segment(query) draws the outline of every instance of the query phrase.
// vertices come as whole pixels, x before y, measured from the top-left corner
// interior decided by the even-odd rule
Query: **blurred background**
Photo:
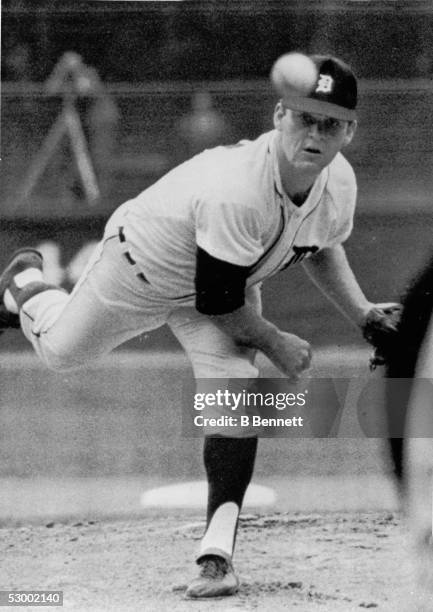
[[[51,0],[3,0],[1,28],[1,110],[0,265],[15,247],[31,244],[45,249],[53,279],[70,288],[111,212],[122,202],[140,192],[174,166],[206,147],[252,138],[271,128],[275,99],[268,77],[272,63],[280,54],[292,50],[338,54],[352,66],[360,81],[359,124],[357,136],[346,152],[359,178],[359,200],[353,235],[346,244],[350,260],[370,300],[397,300],[432,248],[433,136],[433,8],[430,0],[263,0],[154,2]],[[101,392],[105,385],[82,377],[40,374],[19,378],[19,359],[3,373],[3,423],[9,426],[21,409],[21,442],[4,450],[3,473],[32,474],[36,473],[109,474],[140,472],[150,459],[145,445],[156,441],[141,422],[143,394],[155,398],[162,385],[148,386],[129,366],[119,370],[112,364],[104,374],[116,382],[116,393]],[[273,277],[265,287],[265,314],[281,326],[309,339],[315,347],[363,348],[362,340],[306,279],[301,269]],[[37,432],[31,416],[34,401],[45,410],[45,423],[51,423],[51,434],[75,414],[77,419],[62,432],[55,462],[49,459],[49,430]],[[179,346],[164,328],[128,344],[128,350],[177,352]],[[376,465],[370,447],[363,447],[361,460],[354,444],[332,454],[331,471],[338,466]],[[23,351],[29,348],[19,333],[7,332],[2,338],[0,351]],[[135,388],[128,410],[137,410],[132,421],[122,412],[123,429],[119,429],[118,402]],[[71,411],[58,400],[66,386],[78,407]],[[120,442],[96,448],[95,436]],[[163,367],[154,374],[155,381],[172,370]],[[173,455],[153,460],[173,465]],[[195,461],[183,462],[184,473],[189,472]],[[167,381],[166,394],[175,378],[184,375],[177,373]],[[113,408],[112,419],[107,421],[107,404]],[[17,375],[23,394],[16,394]],[[144,434],[131,440],[131,430]],[[316,444],[320,464],[323,447]],[[303,465],[304,447],[297,466]]]
[[[433,54],[433,9],[430,2],[385,0],[375,1],[346,0],[205,2],[97,2],[6,0],[2,3],[2,178],[0,190],[0,216],[2,224],[2,256],[19,244],[38,241],[56,242],[60,264],[65,267],[84,245],[98,238],[108,215],[122,202],[140,192],[175,165],[206,147],[254,137],[271,128],[275,98],[267,78],[272,64],[279,55],[289,50],[334,53],[350,63],[360,80],[359,131],[347,154],[356,171],[359,183],[359,201],[355,232],[347,245],[351,261],[371,299],[396,299],[430,247],[433,151],[432,92]],[[270,283],[266,308],[280,324],[295,328],[316,343],[345,342],[358,342],[358,338],[304,281],[302,271],[279,276]],[[96,194],[85,188],[69,134],[61,129],[41,160],[41,149],[51,128],[68,106],[73,108],[80,124],[97,187]],[[290,300],[293,291],[307,293],[300,311],[299,299]],[[173,342],[165,332],[150,342]],[[328,324],[316,325],[317,316]]]
[[[273,61],[282,53],[292,50],[334,53],[350,63],[360,80],[359,131],[347,154],[357,173],[360,190],[355,232],[347,244],[351,261],[371,299],[396,299],[430,247],[433,151],[432,92],[433,54],[433,9],[430,1],[348,0],[205,2],[113,2],[4,0],[2,7],[2,179],[0,189],[1,257],[23,243],[56,242],[60,265],[67,266],[83,246],[98,238],[110,213],[125,200],[134,196],[178,163],[207,147],[253,137],[271,128],[275,98],[267,78]],[[295,328],[317,344],[340,343],[360,342],[358,337],[295,270],[270,281],[266,303],[269,315],[283,325]],[[70,134],[61,127],[62,115],[72,107],[81,129],[98,191],[86,190],[86,168],[78,169]],[[164,330],[149,342],[171,346],[173,341]],[[298,299],[290,300],[294,289],[305,294],[301,309]],[[47,137],[56,121],[58,131],[47,145]]]

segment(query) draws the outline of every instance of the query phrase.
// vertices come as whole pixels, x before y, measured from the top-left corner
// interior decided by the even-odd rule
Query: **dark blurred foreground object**
[[[433,311],[433,256],[430,260],[410,286],[403,301],[403,309],[399,325],[399,330],[393,346],[393,351],[387,356],[386,375],[390,379],[387,391],[387,409],[390,431],[394,429],[391,424],[397,421],[402,424],[402,436],[390,438],[391,452],[395,474],[401,481],[404,477],[404,453],[405,443],[403,438],[410,398],[422,345],[426,335]],[[408,384],[399,386],[399,392],[395,393],[396,385],[393,379],[405,379]]]

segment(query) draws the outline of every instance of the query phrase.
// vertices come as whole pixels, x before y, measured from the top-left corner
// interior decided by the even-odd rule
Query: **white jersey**
[[[277,133],[273,130],[252,141],[242,141],[233,146],[223,146],[205,151],[174,169],[134,199],[123,204],[114,214],[108,226],[113,232],[116,225],[122,225],[130,253],[155,290],[166,297],[192,304],[196,289],[194,284],[197,245],[214,257],[241,266],[253,266],[247,284],[252,285],[299,261],[320,249],[342,243],[351,234],[356,198],[356,182],[353,170],[347,160],[339,153],[317,178],[306,200],[301,207],[296,207],[283,191],[276,156],[275,144]]]

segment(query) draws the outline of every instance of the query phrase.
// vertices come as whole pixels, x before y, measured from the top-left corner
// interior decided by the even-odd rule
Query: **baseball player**
[[[357,81],[350,68],[343,62],[330,56],[301,56],[311,67],[308,78],[300,80],[288,73],[289,92],[277,102],[273,115],[274,129],[253,140],[207,150],[174,169],[135,198],[120,206],[107,223],[103,238],[70,295],[44,281],[42,255],[28,248],[14,254],[0,278],[3,327],[19,325],[45,365],[57,370],[82,366],[138,334],[168,324],[188,355],[200,390],[203,379],[256,379],[258,372],[253,360],[257,351],[263,352],[283,374],[294,380],[310,366],[311,345],[290,331],[283,331],[261,315],[260,294],[261,283],[281,270],[301,263],[313,280],[351,322],[362,330],[371,325],[390,331],[387,310],[366,300],[346,259],[343,243],[351,233],[356,199],[356,182],[353,170],[340,151],[351,142],[356,130]],[[255,431],[223,431],[213,434],[204,436],[204,462],[209,486],[206,529],[198,555],[199,575],[187,588],[187,597],[209,597],[235,594],[239,582],[231,566],[239,514],[253,471],[257,445]]]

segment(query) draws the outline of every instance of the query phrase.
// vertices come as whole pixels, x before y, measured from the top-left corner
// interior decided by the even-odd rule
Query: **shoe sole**
[[[227,591],[222,593],[210,594],[206,595],[206,594],[195,595],[193,594],[189,594],[187,589],[185,593],[185,599],[198,600],[221,599],[235,595],[239,590],[239,584],[235,587],[227,588]]]
[[[229,597],[232,597],[238,594],[238,589],[236,592],[230,593],[226,595],[222,595],[200,596],[195,596],[187,595],[185,594],[183,599],[187,601],[211,601],[225,600]]]
[[[184,594],[184,598],[188,600],[199,600],[208,601],[212,599],[213,600],[225,599],[232,596],[236,595],[239,591],[238,587],[235,591],[227,592],[226,594],[212,595],[200,595],[196,596],[194,595],[190,595],[186,593]]]

